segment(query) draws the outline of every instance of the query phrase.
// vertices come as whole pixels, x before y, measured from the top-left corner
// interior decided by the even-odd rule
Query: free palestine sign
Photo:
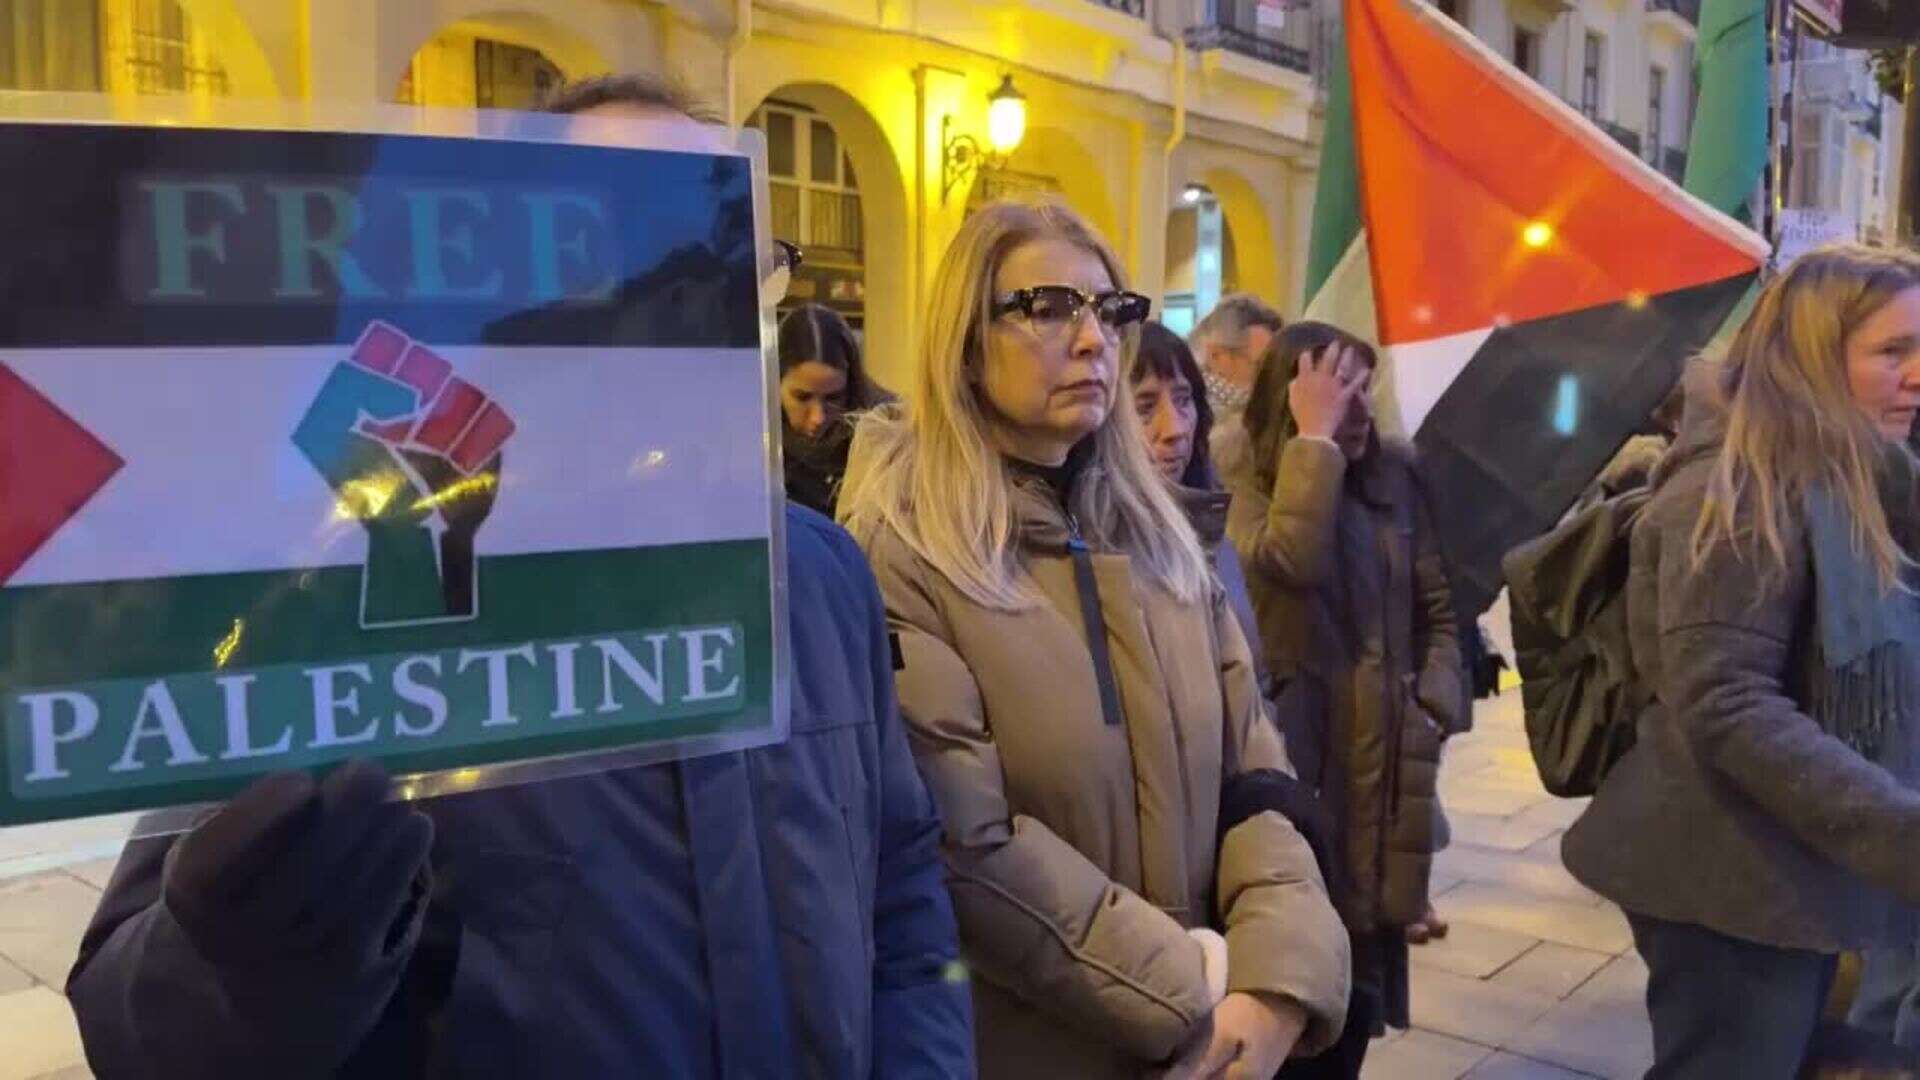
[[[370,756],[405,774],[622,750],[623,763],[765,744],[786,731],[774,551],[780,507],[770,467],[768,382],[760,342],[754,166],[746,155],[704,149],[386,134],[0,122],[0,158],[36,162],[3,181],[0,270],[0,506],[0,825],[220,799],[264,773]]]

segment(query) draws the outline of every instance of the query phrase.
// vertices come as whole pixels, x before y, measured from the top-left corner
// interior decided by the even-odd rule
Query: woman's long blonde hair
[[[1789,557],[1785,538],[1791,521],[1803,513],[1802,500],[1809,491],[1826,490],[1850,513],[1855,549],[1871,560],[1885,589],[1895,587],[1906,559],[1892,535],[1881,498],[1878,475],[1888,449],[1885,437],[1854,402],[1847,371],[1846,344],[1852,333],[1902,291],[1920,285],[1920,255],[1842,243],[1821,248],[1799,259],[1763,289],[1749,318],[1732,339],[1709,385],[1725,412],[1727,426],[1693,536],[1692,553],[1697,566],[1716,545],[1725,544],[1756,558],[1764,576],[1783,573]]]
[[[965,222],[943,259],[931,288],[922,358],[902,405],[884,407],[861,418],[839,504],[841,521],[865,548],[886,527],[966,596],[983,606],[1016,611],[1041,599],[1019,571],[1010,472],[990,439],[989,422],[976,386],[983,368],[997,270],[1016,249],[1035,240],[1058,237],[1099,257],[1117,289],[1127,288],[1124,273],[1111,248],[1082,217],[1058,202],[1003,201],[981,208]],[[1210,580],[1207,559],[1184,514],[1150,461],[1137,416],[1120,399],[1138,335],[1129,330],[1119,351],[1107,419],[1093,435],[1093,450],[1074,491],[1074,510],[1089,544],[1126,554],[1147,578],[1183,601],[1203,596]]]

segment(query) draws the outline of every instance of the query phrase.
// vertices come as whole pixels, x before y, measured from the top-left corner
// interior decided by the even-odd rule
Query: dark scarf
[[[1092,456],[1094,448],[1093,437],[1089,436],[1075,445],[1061,464],[1056,466],[1044,466],[1010,456],[1002,457],[1015,478],[1025,477],[1035,479],[1043,483],[1060,506],[1070,509],[1076,485]]]
[[[1826,492],[1814,492],[1805,499],[1814,586],[1812,641],[1803,672],[1805,708],[1821,727],[1867,759],[1876,761],[1909,731],[1906,720],[1915,704],[1916,665],[1920,664],[1920,596],[1913,594],[1913,575],[1907,575],[1907,589],[1883,590],[1874,566],[1854,546],[1851,520],[1843,504]],[[1902,550],[1912,554],[1920,537],[1914,508],[1915,473],[1905,455],[1892,455],[1882,475],[1882,497],[1893,535]]]
[[[826,426],[818,436],[809,437],[782,423],[782,448],[787,495],[791,500],[830,517],[834,516],[839,487],[845,474],[854,426],[844,419]]]

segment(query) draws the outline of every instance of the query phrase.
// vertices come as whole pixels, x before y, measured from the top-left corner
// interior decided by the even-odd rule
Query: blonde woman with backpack
[[[904,405],[881,408],[860,421],[839,511],[871,560],[899,643],[898,696],[920,766],[944,818],[943,852],[971,979],[982,1077],[1136,1077],[1160,1068],[1177,1077],[1271,1078],[1290,1055],[1326,1048],[1342,1030],[1347,1007],[1349,949],[1308,845],[1278,811],[1230,812],[1238,785],[1288,768],[1278,734],[1265,717],[1249,650],[1190,525],[1151,461],[1135,412],[1118,397],[1148,300],[1129,291],[1117,257],[1080,216],[1057,204],[995,203],[973,214],[952,243],[931,286],[925,346]]]
[[[1637,742],[1605,777],[1590,809],[1567,834],[1562,855],[1575,877],[1624,909],[1648,969],[1655,1063],[1649,1077],[1793,1078],[1806,1056],[1842,951],[1914,940],[1911,909],[1920,903],[1920,696],[1920,603],[1911,591],[1915,470],[1905,444],[1920,405],[1920,259],[1906,253],[1839,245],[1806,256],[1769,284],[1723,356],[1694,373],[1679,440],[1654,474],[1653,496],[1633,529],[1626,601],[1635,671],[1655,701],[1640,717]]]

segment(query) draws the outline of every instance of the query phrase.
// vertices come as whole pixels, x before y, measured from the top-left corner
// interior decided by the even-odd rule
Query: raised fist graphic
[[[361,624],[367,628],[472,618],[479,609],[474,537],[493,507],[499,482],[503,445],[516,429],[505,411],[480,390],[455,374],[449,362],[388,323],[375,321],[366,328],[347,360],[335,366],[294,433],[294,442],[336,493],[335,516],[357,520],[367,529],[369,553],[362,581]]]

